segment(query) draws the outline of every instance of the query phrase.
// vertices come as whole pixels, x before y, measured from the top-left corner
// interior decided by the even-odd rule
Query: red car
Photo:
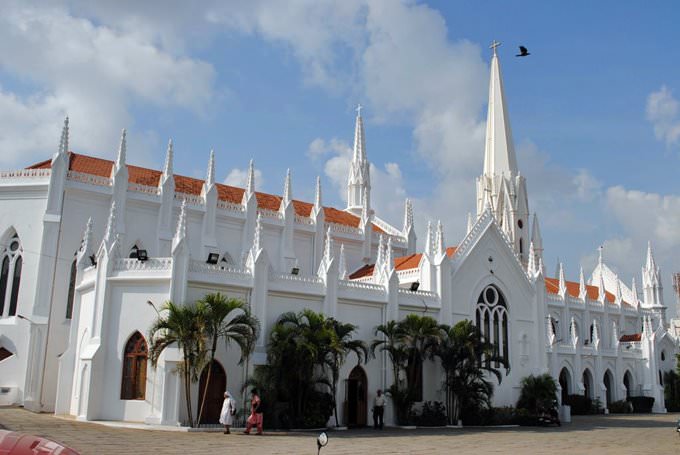
[[[0,455],[46,455],[50,454],[65,455],[80,455],[77,451],[45,438],[4,430],[0,430]]]

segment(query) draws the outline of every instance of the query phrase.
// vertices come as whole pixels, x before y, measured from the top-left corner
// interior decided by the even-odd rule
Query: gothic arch
[[[368,393],[368,380],[365,370],[360,365],[356,365],[351,371],[346,381],[345,394],[345,421],[348,426],[356,427],[360,427],[367,424],[368,408],[367,391]]]
[[[146,340],[139,331],[135,331],[128,339],[123,352],[121,391],[121,400],[142,400],[145,398],[146,384],[146,374],[148,355],[148,348]]]
[[[605,399],[603,404],[605,408],[608,408],[611,403],[616,400],[616,393],[614,383],[615,385],[614,375],[611,370],[607,368],[603,376],[603,384],[605,388]]]
[[[626,369],[623,376],[622,380],[626,393],[626,398],[628,398],[635,395],[635,379],[630,369]]]
[[[592,373],[590,368],[586,367],[583,371],[582,380],[584,388],[584,396],[591,399],[595,399],[594,381]]]
[[[568,395],[573,394],[573,376],[569,368],[565,364],[560,371],[558,379],[561,389],[561,401],[563,404],[567,402]]]
[[[506,369],[510,367],[509,363],[510,357],[510,340],[509,325],[508,305],[504,295],[500,289],[494,284],[487,284],[478,296],[475,311],[475,324],[484,336],[494,347],[494,356],[504,359]],[[496,361],[494,367],[499,368],[501,365],[501,361]]]
[[[221,410],[224,390],[227,390],[227,377],[225,369],[219,361],[214,360],[211,369],[209,362],[202,370],[199,382],[198,399],[198,404],[199,410],[205,395],[205,402],[203,405],[203,413],[201,416],[200,424],[214,424],[219,423],[220,412]],[[208,370],[210,370],[210,379],[208,382]],[[206,390],[206,380],[208,387]]]
[[[0,239],[0,317],[5,316],[14,316],[17,314],[19,293],[21,282],[21,277],[23,266],[23,248],[21,240],[18,234],[14,228],[8,228]]]

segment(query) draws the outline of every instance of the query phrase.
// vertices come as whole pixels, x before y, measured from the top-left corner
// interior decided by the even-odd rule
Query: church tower
[[[525,179],[519,173],[505,100],[499,60],[496,49],[501,44],[494,41],[491,46],[493,50],[490,79],[483,174],[477,180],[477,217],[481,216],[487,208],[491,210],[502,229],[510,240],[524,265],[528,264],[531,236],[527,193]],[[533,224],[538,228],[537,219]]]
[[[660,269],[657,265],[652,251],[651,242],[648,243],[646,262],[642,270],[643,297],[643,307],[651,309],[655,314],[659,318],[665,323],[665,308],[663,300],[663,289],[661,279]]]
[[[361,110],[362,106],[358,104],[355,131],[353,155],[349,170],[348,185],[347,210],[360,217],[365,205],[366,212],[370,214],[370,164],[367,159],[365,145],[363,121],[361,115]]]

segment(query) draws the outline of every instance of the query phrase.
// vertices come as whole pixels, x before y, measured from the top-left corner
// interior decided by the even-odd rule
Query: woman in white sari
[[[229,391],[225,391],[224,395],[224,399],[219,421],[225,427],[224,434],[230,434],[230,428],[233,422],[234,417],[236,413],[236,403],[234,399],[233,400]]]

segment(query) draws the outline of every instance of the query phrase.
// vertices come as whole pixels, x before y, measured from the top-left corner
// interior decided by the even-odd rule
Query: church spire
[[[509,119],[506,106],[500,67],[496,49],[501,44],[494,41],[492,45],[493,51],[489,89],[489,93],[486,134],[484,168],[484,175],[489,176],[504,174],[508,176],[514,176],[518,174],[518,170]]]
[[[364,205],[367,210],[370,210],[370,165],[367,159],[365,144],[363,121],[361,115],[361,110],[362,106],[358,105],[356,118],[353,157],[350,166],[348,180],[348,202],[347,209],[357,214],[360,213]]]
[[[248,198],[255,193],[255,180],[254,163],[252,158],[249,163],[248,174],[246,189],[246,198]]]

